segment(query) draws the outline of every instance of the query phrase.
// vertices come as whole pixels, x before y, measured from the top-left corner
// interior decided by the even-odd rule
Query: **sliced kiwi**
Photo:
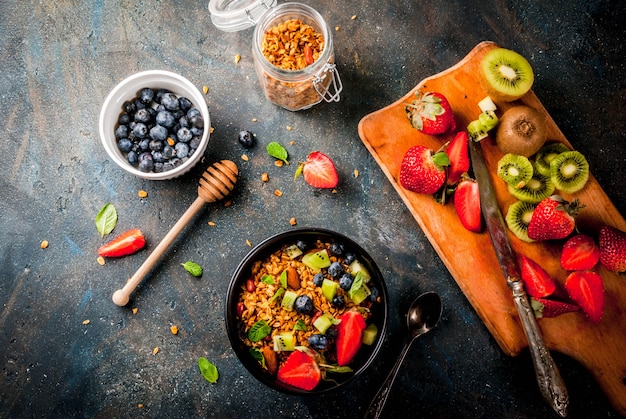
[[[285,351],[293,351],[295,348],[295,338],[291,332],[282,332],[274,335],[273,340],[274,351],[278,352]]]
[[[540,173],[546,176],[550,176],[550,164],[553,159],[557,156],[562,153],[570,150],[565,144],[557,142],[553,142],[544,145],[535,155],[535,169]]]
[[[536,206],[535,204],[521,201],[517,201],[509,206],[505,218],[507,225],[513,234],[521,240],[529,243],[535,241],[528,237],[528,224],[529,224]]]
[[[550,173],[551,179],[557,189],[566,193],[574,193],[582,189],[585,185],[589,177],[589,166],[585,157],[579,151],[568,151],[560,154],[553,159],[550,164]]]
[[[281,306],[287,310],[290,311],[292,310],[296,299],[298,296],[298,294],[292,291],[288,290],[286,290],[283,295],[282,301],[281,302]]]
[[[529,159],[523,156],[510,153],[505,155],[499,160],[498,165],[497,174],[507,185],[518,189],[523,187],[531,180],[533,173],[533,167]]]
[[[489,131],[495,127],[498,123],[499,119],[495,113],[495,111],[488,110],[480,113],[478,120],[483,124],[483,125],[487,131]]]
[[[546,125],[545,116],[534,108],[524,105],[517,105],[507,110],[502,116],[498,125],[495,136],[495,140],[498,147],[503,153],[511,153],[521,155],[528,157],[536,153],[544,144],[546,140]]]
[[[536,171],[534,171],[531,179],[527,183],[527,184],[520,188],[515,188],[509,185],[508,189],[511,195],[518,199],[518,200],[535,204],[552,195],[555,189],[555,187],[549,176],[546,176]]]
[[[534,81],[534,76],[532,68],[528,61],[521,55],[514,51],[503,48],[495,48],[488,52],[483,59],[481,63],[482,76],[481,79],[481,84],[486,91],[488,95],[497,100],[509,102],[519,99],[529,91]]]

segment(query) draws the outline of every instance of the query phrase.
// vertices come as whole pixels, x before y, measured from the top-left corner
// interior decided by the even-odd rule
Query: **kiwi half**
[[[565,144],[557,142],[553,142],[544,145],[535,155],[535,167],[536,171],[537,171],[545,176],[550,176],[550,164],[553,159],[557,156],[562,153],[570,150]]]
[[[498,125],[495,137],[496,144],[503,153],[512,153],[528,157],[539,151],[544,144],[547,136],[544,115],[533,108],[525,105],[518,105],[507,110],[502,116]]]
[[[493,49],[487,53],[481,62],[481,85],[488,95],[497,100],[509,102],[519,99],[529,91],[534,81],[534,76],[532,68],[528,61],[521,55],[514,51],[507,49],[498,47]]]
[[[535,204],[552,195],[555,190],[555,186],[551,180],[551,178],[535,171],[527,184],[520,188],[515,188],[509,185],[508,190],[511,195],[521,201]]]
[[[579,151],[568,151],[560,154],[553,159],[550,164],[550,173],[551,179],[557,189],[566,193],[574,193],[582,189],[585,185],[589,177],[589,166],[585,157]]]
[[[521,240],[529,243],[535,241],[528,237],[528,224],[529,224],[536,206],[535,204],[521,201],[517,201],[509,206],[505,218],[507,225],[513,234]]]
[[[533,167],[528,158],[520,155],[510,153],[505,155],[498,161],[497,175],[510,187],[518,189],[524,187],[531,179],[533,175]]]

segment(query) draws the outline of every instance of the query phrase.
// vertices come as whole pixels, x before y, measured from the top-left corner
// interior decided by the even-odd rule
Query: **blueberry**
[[[165,159],[170,159],[174,157],[175,156],[175,152],[174,148],[169,145],[166,145],[163,150],[163,152]]]
[[[313,280],[314,285],[319,286],[321,286],[323,282],[324,278],[324,275],[320,273],[318,273],[314,275]]]
[[[346,252],[345,255],[344,259],[344,263],[348,264],[348,265],[355,261],[356,260],[356,256],[354,253],[350,252]]]
[[[152,151],[161,151],[163,148],[163,141],[154,139],[149,142],[149,149]]]
[[[179,108],[184,112],[187,112],[193,105],[191,101],[185,97],[179,97],[178,100],[179,104]]]
[[[353,281],[352,277],[350,274],[346,273],[344,275],[343,274],[339,280],[340,289],[341,288],[347,291],[351,288]]]
[[[195,108],[192,108],[187,111],[186,115],[190,120],[195,116],[200,116],[201,118],[201,113],[199,109]]]
[[[121,125],[127,125],[131,120],[131,119],[130,115],[126,113],[122,113],[118,119],[118,123]]]
[[[158,173],[160,173],[164,171],[164,163],[155,161],[154,165],[153,172]]]
[[[138,144],[140,152],[141,151],[148,151],[150,147],[149,148],[150,143],[150,139],[146,138],[145,139],[141,139]]]
[[[192,139],[189,143],[189,147],[193,150],[197,149],[199,146],[201,141],[201,137],[196,136],[192,138]]]
[[[132,149],[132,142],[127,138],[122,138],[118,141],[117,146],[118,144],[118,149],[123,152],[126,153],[130,152]]]
[[[144,88],[140,91],[139,95],[140,99],[143,103],[148,104],[152,102],[156,93],[150,88]]]
[[[344,251],[344,245],[340,243],[332,242],[329,248],[330,255],[339,256],[343,255]]]
[[[161,163],[165,162],[165,158],[163,152],[161,151],[152,151],[153,161],[154,159],[155,164],[157,163]]]
[[[158,112],[155,118],[157,124],[163,126],[167,128],[169,128],[173,127],[175,123],[175,119],[172,113],[166,110],[163,110]]]
[[[313,310],[313,302],[311,298],[309,296],[305,295],[301,295],[296,298],[294,305],[296,312],[303,314],[310,314]]]
[[[128,152],[127,157],[128,162],[132,165],[136,165],[138,161],[138,156],[136,152],[132,150]]]
[[[161,98],[161,104],[163,104],[164,105],[166,109],[173,111],[174,110],[178,110],[179,108],[179,103],[178,99],[174,93],[168,92],[169,93],[164,93]]]
[[[239,132],[238,139],[239,143],[243,146],[247,148],[251,147],[253,146],[255,142],[255,138],[253,133],[249,131],[245,130]]]
[[[119,125],[115,132],[115,137],[118,139],[124,138],[128,137],[128,131],[129,133],[128,126],[126,125]]]
[[[177,167],[183,164],[183,160],[181,158],[175,157],[171,159],[170,162],[173,166],[173,167]]]
[[[141,122],[145,124],[149,123],[151,119],[151,115],[149,111],[146,109],[140,109],[135,113],[134,117],[134,121]]]
[[[200,115],[192,115],[191,117],[187,116],[188,119],[190,124],[194,127],[203,129],[204,127],[204,120],[202,116]]]
[[[369,288],[371,293],[369,297],[372,302],[376,302],[378,299],[380,294],[378,288],[374,286],[373,286]]]
[[[296,245],[300,250],[305,251],[309,248],[309,244],[305,241],[303,240],[298,240],[296,243]]]
[[[189,151],[189,147],[186,143],[180,142],[175,145],[176,156],[181,159],[188,157]]]
[[[203,134],[204,129],[202,128],[200,128],[193,126],[190,129],[192,135],[197,136],[202,136]]]
[[[337,338],[338,334],[338,330],[336,326],[333,325],[328,328],[325,333],[325,336],[331,341]]]
[[[150,129],[149,134],[150,138],[154,140],[164,141],[167,139],[168,135],[168,131],[164,126],[158,125],[156,125]]]
[[[132,131],[134,135],[135,136],[139,138],[143,138],[147,136],[148,132],[148,129],[146,125],[138,122],[134,126]]]
[[[190,124],[188,118],[184,115],[178,119],[179,126],[186,128],[190,128]]]
[[[312,334],[308,339],[308,343],[309,347],[315,350],[325,350],[328,344],[328,339],[325,335],[319,334]]]
[[[140,109],[144,109],[148,106],[146,104],[142,102],[139,98],[135,98],[134,101],[135,108],[138,110]]]
[[[344,271],[343,266],[338,262],[332,262],[327,271],[330,276],[334,278],[338,278]]]
[[[184,142],[189,142],[192,138],[193,136],[191,132],[188,128],[182,127],[177,131],[176,135],[179,141]]]
[[[154,162],[152,156],[149,152],[145,152],[139,155],[139,162],[138,169],[143,172],[151,172],[154,167]]]
[[[124,112],[128,114],[133,114],[137,109],[133,101],[126,101],[125,103],[124,101],[123,108]]]
[[[344,307],[345,305],[345,299],[343,295],[336,295],[332,298],[331,305],[334,307],[339,309]]]

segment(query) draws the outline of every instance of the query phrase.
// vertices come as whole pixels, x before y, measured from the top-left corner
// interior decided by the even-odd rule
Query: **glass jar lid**
[[[210,0],[209,5],[209,10],[213,24],[219,29],[228,32],[240,31],[256,25],[259,19],[267,10],[276,5],[277,0]]]

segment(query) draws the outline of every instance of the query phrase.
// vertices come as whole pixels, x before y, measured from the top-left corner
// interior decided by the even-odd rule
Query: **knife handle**
[[[545,345],[532,309],[530,305],[522,283],[517,277],[513,279],[509,278],[507,282],[512,291],[515,304],[521,320],[524,331],[528,340],[531,357],[533,361],[537,381],[541,392],[543,396],[551,405],[556,412],[562,417],[566,417],[569,401],[567,389],[558,369]]]

